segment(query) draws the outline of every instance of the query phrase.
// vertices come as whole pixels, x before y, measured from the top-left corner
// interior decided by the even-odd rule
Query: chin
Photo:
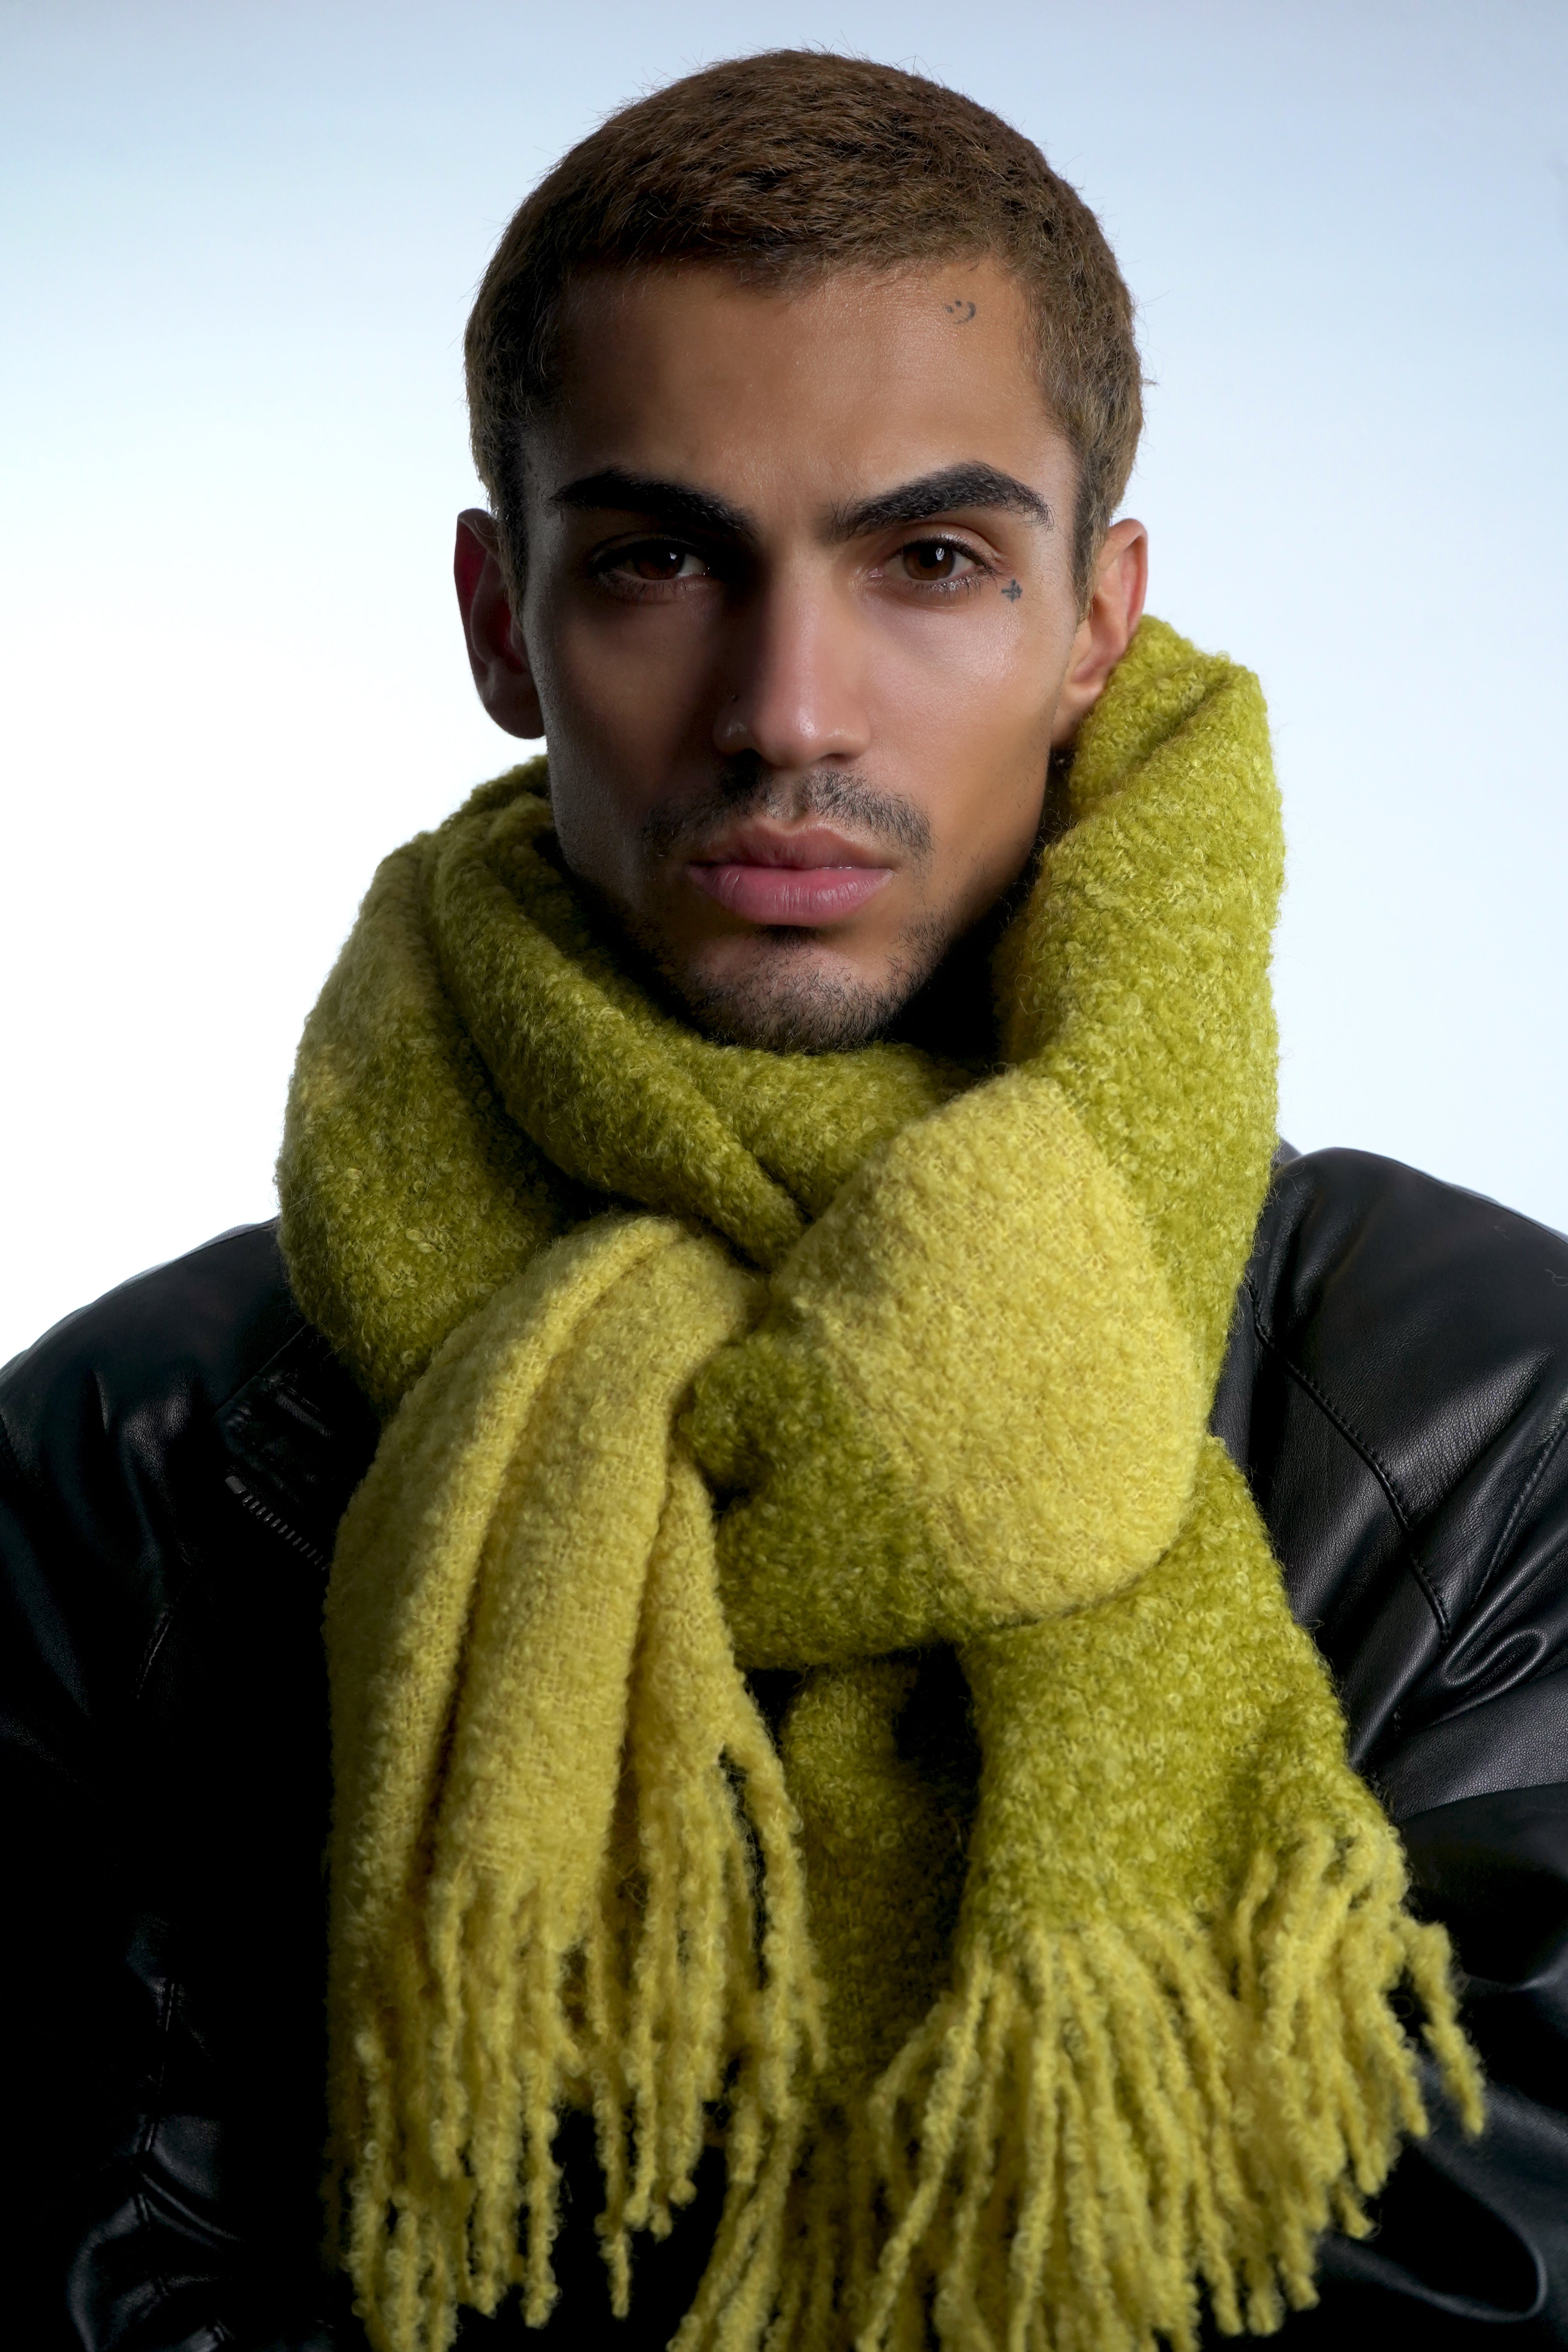
[[[664,977],[700,1029],[720,1042],[777,1052],[826,1053],[854,1050],[886,1035],[940,960],[942,942],[933,936],[909,940],[879,972],[860,972],[812,933],[786,932],[748,941],[744,960],[726,964],[664,965]]]

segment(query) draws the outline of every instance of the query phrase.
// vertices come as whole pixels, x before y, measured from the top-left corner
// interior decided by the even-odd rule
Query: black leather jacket
[[[0,1377],[5,1872],[5,2339],[41,2352],[206,2352],[214,2346],[362,2352],[363,2334],[317,2263],[326,1743],[320,1608],[336,1522],[376,1443],[372,1412],[289,1297],[270,1227],[235,1232],[72,1317]],[[1487,2134],[1467,2143],[1443,2113],[1396,2168],[1370,2242],[1326,2242],[1321,2307],[1287,2323],[1287,2345],[1568,2346],[1568,1242],[1487,1202],[1365,1154],[1299,1157],[1279,1171],[1239,1303],[1214,1423],[1254,1486],[1296,1608],[1334,1669],[1351,1727],[1352,1757],[1402,1826],[1423,1904],[1449,1923],[1469,1979],[1468,2017],[1492,2081]],[[593,2247],[591,2187],[570,2203],[552,2345],[662,2345],[700,2271],[714,2183],[646,2263],[626,2326],[608,2320]],[[463,2345],[536,2344],[506,2317],[467,2326]]]

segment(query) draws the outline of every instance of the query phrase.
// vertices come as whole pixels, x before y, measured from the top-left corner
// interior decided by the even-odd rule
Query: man
[[[493,509],[458,522],[457,584],[478,690],[501,728],[550,748],[384,866],[301,1045],[279,1175],[282,1224],[230,1234],[86,1309],[11,1369],[1,1394],[11,1778],[12,2258],[34,2342],[102,2348],[553,2343],[1131,2347],[1279,2327],[1291,2341],[1568,2342],[1568,2070],[1560,1985],[1568,1822],[1558,1690],[1568,1537],[1568,1244],[1488,1203],[1366,1156],[1277,1149],[1267,961],[1280,853],[1261,705],[1247,677],[1143,618],[1146,535],[1115,512],[1137,444],[1140,386],[1128,298],[1093,219],[1025,141],[963,99],[888,68],[788,54],[713,68],[613,117],[534,192],[490,265],[468,338],[475,448]]]

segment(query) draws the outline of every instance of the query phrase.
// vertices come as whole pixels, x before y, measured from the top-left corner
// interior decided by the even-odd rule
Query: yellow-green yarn
[[[504,777],[384,864],[301,1044],[279,1173],[285,1250],[297,1296],[389,1418],[340,1537],[328,1601],[336,1798],[331,1867],[330,2226],[377,2352],[445,2352],[463,2304],[491,2310],[515,2284],[534,2322],[551,2308],[557,2117],[573,2102],[596,2116],[612,2287],[625,2307],[634,2233],[668,2229],[708,2137],[723,2134],[729,2194],[679,2352],[1133,2352],[1192,2345],[1205,2296],[1223,2329],[1267,2331],[1311,2297],[1316,2240],[1331,2222],[1356,2231],[1405,2133],[1424,2130],[1408,2003],[1472,2125],[1480,2097],[1438,1931],[1410,1917],[1398,1840],[1344,1759],[1342,1724],[1321,1660],[1290,1618],[1258,1512],[1205,1416],[1274,1143],[1274,1036],[1267,962],[1282,870],[1279,812],[1257,682],[1147,620],[1084,730],[1069,777],[1070,819],[996,957],[1000,1061],[983,1072],[890,1045],[816,1058],[717,1046],[645,995],[554,856],[538,768]],[[775,1740],[745,1677],[769,1666],[801,1677]]]

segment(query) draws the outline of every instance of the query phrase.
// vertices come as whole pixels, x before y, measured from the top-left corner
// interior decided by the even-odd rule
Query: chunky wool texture
[[[811,1058],[716,1045],[644,995],[552,854],[542,766],[515,771],[385,863],[305,1034],[280,1167],[284,1248],[298,1297],[388,1416],[379,1454],[342,1528],[327,1608],[336,1775],[331,1946],[331,2230],[378,2352],[443,2352],[462,2304],[491,2310],[516,2282],[531,2321],[551,2309],[557,2117],[574,2101],[598,2119],[606,2262],[625,2308],[636,2232],[667,2230],[711,2134],[727,2152],[725,2215],[679,2350],[1115,2352],[1192,2343],[1205,2298],[1223,2330],[1267,2332],[1313,2297],[1314,2242],[1331,2221],[1355,2232],[1405,2133],[1426,2128],[1406,2015],[1415,2014],[1470,2125],[1480,2106],[1439,1929],[1412,1920],[1397,1838],[1345,1759],[1342,1719],[1319,1655],[1289,1617],[1264,1528],[1205,1418],[1276,1135],[1268,946],[1282,871],[1278,804],[1257,682],[1147,620],[1084,729],[1070,773],[1070,817],[997,955],[1000,1061],[981,1072],[891,1044]],[[746,1677],[767,1667],[799,1675],[775,1738]]]

